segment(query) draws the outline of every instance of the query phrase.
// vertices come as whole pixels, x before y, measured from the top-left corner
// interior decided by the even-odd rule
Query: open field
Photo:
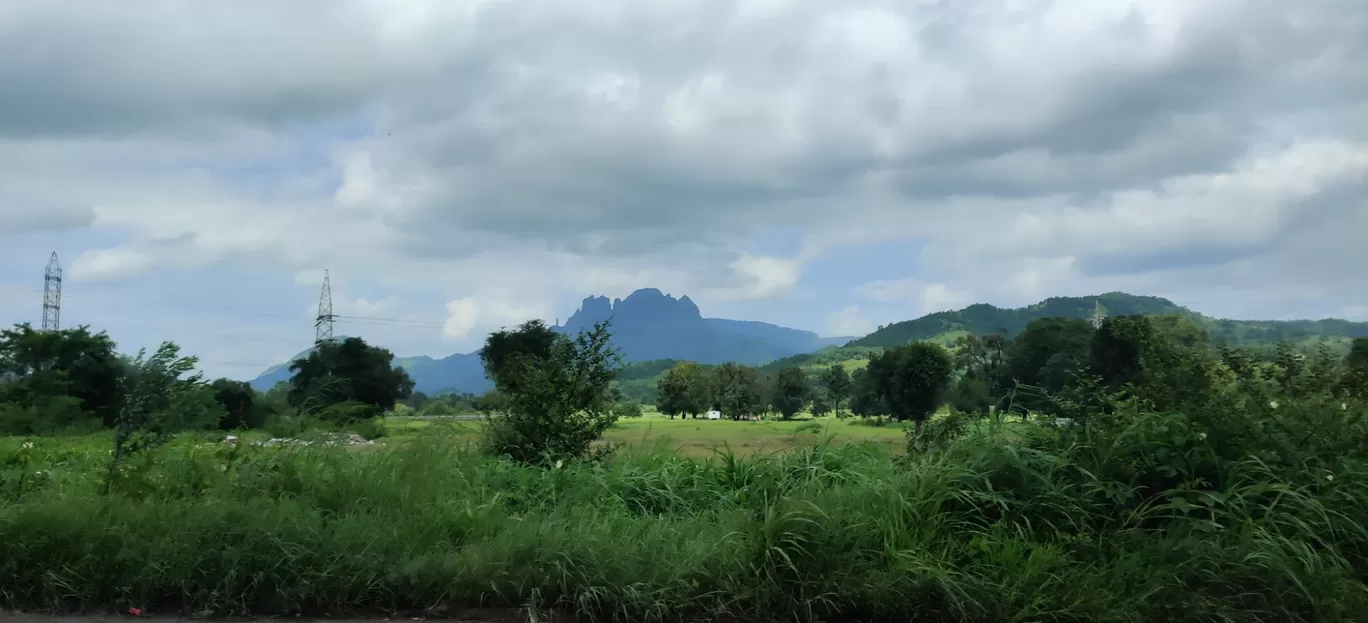
[[[430,422],[396,422],[395,443],[359,452],[340,447],[269,447],[207,443],[208,435],[186,435],[129,461],[103,495],[109,445],[101,436],[0,441],[0,608],[120,612],[134,606],[150,614],[292,614],[371,616],[507,608],[570,611],[590,619],[657,622],[695,620],[962,621],[1351,621],[1368,603],[1361,576],[1368,539],[1363,532],[1368,476],[1359,463],[1343,462],[1329,481],[1318,470],[1277,476],[1255,460],[1220,464],[1221,491],[1157,503],[1136,486],[1175,469],[1181,474],[1213,473],[1202,438],[1168,415],[1093,439],[1037,426],[979,427],[934,453],[895,458],[888,442],[802,446],[799,422],[752,423],[639,420],[613,431],[637,448],[604,465],[570,462],[545,470],[474,454],[465,448],[469,432]],[[726,452],[696,461],[646,444],[714,442],[754,449],[749,458]],[[1174,446],[1199,463],[1152,463],[1150,445]],[[889,440],[896,427],[875,432]]]
[[[905,430],[899,422],[878,426],[859,418],[803,417],[789,421],[744,421],[692,419],[670,419],[657,413],[648,413],[646,417],[619,420],[605,436],[606,442],[626,444],[629,450],[653,450],[658,448],[675,452],[683,456],[698,458],[707,457],[728,449],[739,455],[746,456],[772,453],[815,444],[829,438],[835,443],[869,442],[899,453],[906,444]],[[416,433],[435,427],[444,428],[456,440],[475,441],[479,437],[481,424],[477,421],[465,421],[430,419],[390,418],[386,423],[387,436],[382,442],[391,443],[412,439]]]

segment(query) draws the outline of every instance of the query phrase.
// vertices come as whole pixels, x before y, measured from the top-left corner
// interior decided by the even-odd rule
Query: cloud
[[[863,336],[875,330],[875,323],[863,315],[859,306],[855,305],[849,305],[827,315],[823,326],[824,330],[823,334],[830,336]]]
[[[475,301],[469,298],[465,298],[451,301],[446,304],[448,316],[443,326],[443,335],[449,338],[463,338],[476,328],[479,318],[479,309]]]
[[[1368,181],[1368,8],[1350,0],[1293,3],[1270,0],[1042,2],[763,1],[407,2],[401,6],[368,0],[141,5],[116,9],[94,1],[57,0],[0,7],[0,237],[0,265],[40,265],[53,247],[70,257],[73,284],[152,290],[183,277],[182,299],[228,298],[261,314],[301,309],[316,299],[324,267],[348,287],[336,304],[357,315],[407,319],[408,328],[375,328],[402,351],[475,348],[485,331],[533,317],[564,317],[587,294],[622,296],[642,286],[691,295],[709,316],[749,313],[810,329],[864,317],[883,322],[976,301],[1021,305],[1047,296],[1121,290],[1170,296],[1190,306],[1235,316],[1344,314],[1364,306],[1354,267],[1368,263]],[[823,271],[835,247],[876,243],[918,250],[895,262]],[[755,248],[756,235],[778,226],[796,252]],[[33,276],[0,271],[0,283],[31,283]]]
[[[94,221],[94,211],[88,206],[30,204],[18,198],[9,198],[8,202],[0,190],[0,236],[11,234],[26,234],[38,232],[59,232],[87,227]]]

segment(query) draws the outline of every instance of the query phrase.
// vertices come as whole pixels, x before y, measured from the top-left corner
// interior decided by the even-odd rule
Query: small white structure
[[[721,420],[721,415],[720,411],[715,410],[711,410],[707,412],[707,420]]]

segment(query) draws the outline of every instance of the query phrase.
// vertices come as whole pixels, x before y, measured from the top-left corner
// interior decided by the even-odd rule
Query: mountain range
[[[690,360],[711,365],[731,361],[755,365],[848,342],[856,337],[821,337],[815,333],[762,322],[703,317],[697,305],[686,296],[677,299],[654,288],[636,290],[624,299],[593,296],[586,298],[564,324],[554,327],[557,331],[572,335],[601,321],[611,320],[612,345],[623,354],[624,363],[666,359]],[[477,352],[461,353],[438,359],[430,357],[397,357],[395,362],[413,377],[416,390],[430,394],[447,388],[478,394],[490,388]],[[263,391],[290,377],[289,362],[271,367],[249,383]],[[306,356],[313,350],[309,348],[290,360]]]
[[[1344,347],[1354,337],[1368,337],[1368,323],[1334,319],[1278,321],[1231,320],[1209,317],[1180,306],[1164,298],[1115,292],[1085,297],[1055,297],[1022,308],[1003,308],[979,303],[959,310],[940,312],[884,326],[863,337],[821,337],[814,333],[761,322],[703,317],[689,297],[674,298],[652,287],[635,291],[623,300],[597,296],[586,297],[574,314],[555,330],[572,335],[602,320],[612,320],[613,344],[643,380],[667,368],[669,360],[690,360],[709,365],[732,361],[752,365],[806,365],[843,359],[848,355],[920,340],[948,343],[961,335],[994,333],[1003,329],[1013,336],[1034,319],[1048,317],[1090,318],[1098,309],[1107,316],[1184,314],[1200,323],[1216,343],[1251,346],[1268,345],[1284,340],[1305,345],[1322,340]],[[395,362],[414,378],[417,390],[431,394],[445,389],[479,393],[493,387],[484,374],[478,351],[436,359],[429,357],[398,357]],[[262,391],[290,378],[289,363],[273,366],[250,383]],[[308,356],[308,349],[295,358]]]

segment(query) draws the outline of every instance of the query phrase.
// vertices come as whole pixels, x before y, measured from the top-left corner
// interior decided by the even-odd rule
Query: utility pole
[[[42,324],[42,331],[58,331],[60,324],[60,311],[62,270],[55,250],[51,255],[45,271]]]
[[[315,346],[320,346],[324,343],[333,340],[333,325],[335,318],[332,304],[329,271],[325,269],[325,275],[319,302],[316,320],[316,335]]]
[[[1106,317],[1099,300],[1095,302],[1095,308],[1091,320],[1092,326],[1096,329],[1101,329]]]

